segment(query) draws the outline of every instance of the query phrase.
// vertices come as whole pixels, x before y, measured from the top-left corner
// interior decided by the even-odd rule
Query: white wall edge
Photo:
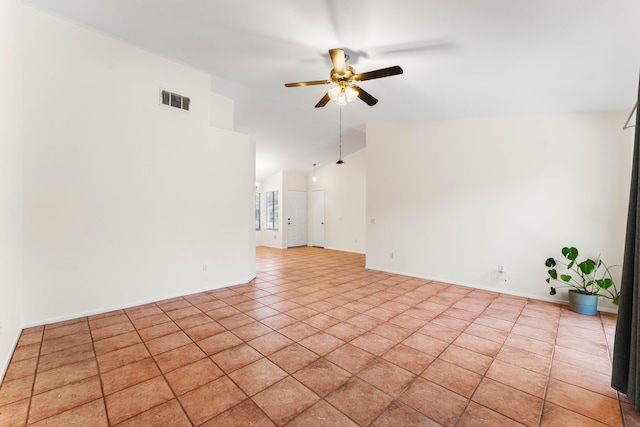
[[[15,338],[12,346],[7,358],[0,367],[0,384],[2,384],[3,380],[8,368],[16,348],[20,338],[22,331],[25,328],[21,328],[18,332]]]
[[[142,300],[133,303],[110,307],[106,309],[92,310],[71,315],[52,318],[41,321],[34,322],[23,324],[22,329],[39,326],[89,316],[106,313],[113,311],[125,309],[133,307],[157,302],[169,299],[187,296],[232,286],[247,284],[256,277],[255,275],[245,280],[235,281],[216,285],[212,287],[202,288],[198,290],[190,291],[186,293],[172,294],[158,298],[154,298]]]
[[[563,300],[545,297],[507,290],[498,290],[495,288],[444,279],[415,275],[393,270],[378,268],[365,265],[366,270],[367,269],[417,278],[427,280],[439,282],[447,284],[462,286],[482,290],[509,295],[532,299],[565,305],[569,304],[568,300]],[[598,307],[598,311],[616,314],[618,310],[606,307]]]

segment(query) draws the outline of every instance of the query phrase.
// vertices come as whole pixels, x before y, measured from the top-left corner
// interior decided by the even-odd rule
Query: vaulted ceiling
[[[280,170],[309,172],[314,162],[321,166],[338,160],[339,111],[342,107],[342,133],[343,155],[365,146],[365,123],[376,121],[398,121],[595,111],[631,110],[635,102],[640,68],[640,2],[636,0],[396,0],[266,0],[29,0],[25,3],[212,74],[212,91],[235,100],[235,130],[251,135],[257,145],[257,180],[263,179]],[[321,109],[313,107],[330,86],[284,88],[286,82],[328,79],[331,64],[327,50],[342,47],[349,54],[348,64],[361,72],[400,64],[405,74],[360,83],[362,87],[380,100],[373,108],[358,100],[343,107],[330,103]]]

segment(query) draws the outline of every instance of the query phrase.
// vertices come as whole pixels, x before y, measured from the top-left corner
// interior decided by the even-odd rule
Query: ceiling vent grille
[[[160,102],[161,104],[173,107],[184,110],[190,110],[190,98],[174,93],[160,89]]]

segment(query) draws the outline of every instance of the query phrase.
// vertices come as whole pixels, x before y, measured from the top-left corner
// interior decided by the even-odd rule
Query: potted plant
[[[619,292],[610,273],[610,269],[598,256],[597,260],[588,259],[578,261],[579,251],[574,247],[564,247],[561,252],[567,263],[550,257],[545,262],[545,266],[549,268],[546,283],[553,281],[560,282],[561,286],[550,286],[550,295],[555,295],[557,287],[570,287],[569,294],[570,310],[583,314],[595,315],[597,311],[597,304],[599,296],[609,299],[617,305],[619,301]],[[561,275],[555,268],[559,264],[565,267]]]

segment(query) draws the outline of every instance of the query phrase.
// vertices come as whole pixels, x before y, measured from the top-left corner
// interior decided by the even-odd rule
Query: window
[[[274,191],[265,193],[266,217],[266,224],[265,229],[272,230],[278,230],[279,223],[278,222],[279,211],[278,210],[278,191]]]
[[[188,97],[169,92],[170,91],[161,90],[161,98],[160,100],[161,104],[168,105],[177,108],[185,110],[189,110],[190,103],[190,99]]]
[[[256,191],[255,198],[255,230],[260,230],[260,193]]]

